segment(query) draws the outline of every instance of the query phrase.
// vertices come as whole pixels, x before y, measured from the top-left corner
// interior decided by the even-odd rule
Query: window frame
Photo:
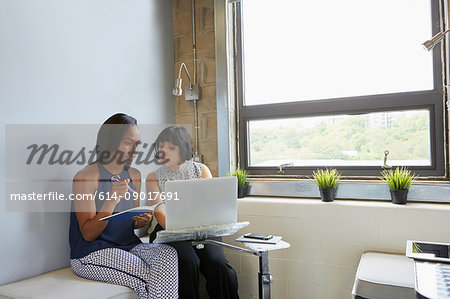
[[[238,166],[247,171],[250,177],[303,178],[310,176],[313,170],[319,167],[296,166],[284,167],[284,174],[279,174],[277,166],[265,167],[249,166],[248,121],[300,117],[307,117],[333,115],[353,115],[376,112],[400,111],[404,110],[425,109],[430,110],[430,136],[431,166],[413,166],[408,168],[417,173],[424,179],[448,179],[447,157],[448,153],[446,138],[447,118],[445,104],[444,80],[447,80],[448,68],[442,49],[447,49],[446,44],[437,45],[433,51],[433,72],[434,86],[433,90],[425,91],[406,92],[319,100],[245,106],[244,83],[242,28],[242,3],[238,1],[230,1],[231,8],[227,26],[233,25],[227,28],[231,36],[230,46],[232,55],[232,66],[234,81],[234,94],[237,118],[236,128],[238,132],[237,151]],[[372,166],[331,166],[340,170],[344,178],[372,179],[379,176],[381,168]],[[432,29],[433,35],[440,31],[444,28],[444,1],[430,1],[432,8]]]

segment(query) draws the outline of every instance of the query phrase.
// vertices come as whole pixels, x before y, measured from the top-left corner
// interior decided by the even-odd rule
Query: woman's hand
[[[153,214],[152,212],[148,212],[131,218],[134,220],[135,220],[135,229],[141,228],[147,225],[151,220],[153,216]]]
[[[111,192],[111,198],[115,203],[117,205],[122,197],[124,197],[126,192],[127,192],[129,187],[127,183],[131,181],[128,179],[124,179],[126,180],[122,180],[115,182],[113,182],[113,186]]]

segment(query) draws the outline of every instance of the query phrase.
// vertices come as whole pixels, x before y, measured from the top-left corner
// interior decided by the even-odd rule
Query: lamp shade
[[[181,78],[177,78],[175,82],[175,87],[173,89],[173,95],[177,96],[181,96],[183,92],[182,87],[182,80]]]
[[[422,44],[425,49],[429,51],[431,51],[445,36],[450,30],[450,29],[445,30],[447,31],[437,33],[437,34],[427,41]]]

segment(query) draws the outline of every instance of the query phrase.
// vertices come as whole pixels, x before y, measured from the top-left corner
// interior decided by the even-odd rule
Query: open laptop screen
[[[171,192],[173,195],[176,191],[178,200],[170,200],[165,202],[166,222],[166,230],[190,228],[204,226],[237,223],[237,181],[236,177],[224,177],[222,178],[198,179],[190,180],[168,181],[165,184],[165,189],[167,193]]]
[[[444,243],[427,242],[419,241],[415,241],[407,240],[406,256],[411,258],[430,261],[450,263],[450,254],[449,256],[450,248],[450,244]]]

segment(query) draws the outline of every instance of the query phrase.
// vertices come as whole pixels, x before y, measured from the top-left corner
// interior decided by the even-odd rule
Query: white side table
[[[200,246],[204,244],[213,244],[221,246],[235,250],[258,256],[259,258],[258,284],[259,288],[259,299],[271,299],[271,292],[270,285],[272,281],[272,277],[269,271],[269,262],[268,255],[269,251],[274,250],[289,248],[290,244],[282,240],[281,240],[276,244],[248,243],[246,242],[243,244],[250,249],[248,249],[232,245],[214,240],[208,239],[198,241],[193,241],[193,245]]]

